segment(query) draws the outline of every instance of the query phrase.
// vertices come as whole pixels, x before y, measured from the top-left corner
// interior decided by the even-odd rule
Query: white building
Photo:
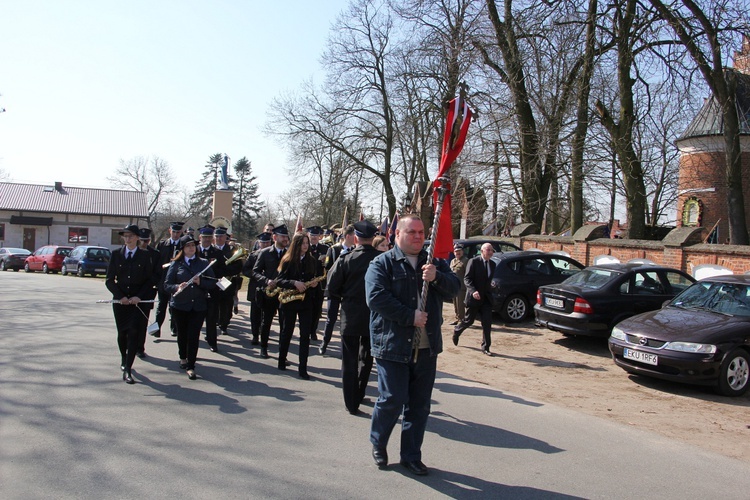
[[[25,248],[31,251],[48,244],[76,246],[82,244],[96,245],[111,248],[121,245],[121,239],[117,232],[130,223],[144,226],[148,219],[146,197],[144,192],[107,189],[64,187],[60,181],[50,185],[0,182],[0,246]]]

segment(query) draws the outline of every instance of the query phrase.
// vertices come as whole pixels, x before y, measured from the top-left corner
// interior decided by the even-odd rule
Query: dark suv
[[[540,286],[559,283],[582,270],[585,266],[574,259],[563,255],[533,251],[522,251],[507,253],[493,257],[497,264],[492,283],[493,297],[493,310],[501,315],[506,322],[521,322],[529,316],[536,301],[537,290]]]
[[[108,248],[95,246],[78,246],[65,258],[62,265],[61,274],[66,275],[69,273],[75,273],[82,278],[85,274],[89,274],[94,277],[98,274],[106,274],[107,269],[111,256],[111,252]]]

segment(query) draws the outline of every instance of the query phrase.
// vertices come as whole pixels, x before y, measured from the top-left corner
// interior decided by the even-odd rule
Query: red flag
[[[365,217],[363,211],[360,212],[359,221],[364,221],[365,219]]]
[[[465,142],[469,126],[473,113],[464,99],[459,97],[450,101],[447,115],[440,166],[436,179],[433,184],[433,205],[437,208],[438,196],[438,187],[442,185],[437,179],[446,175],[451,166],[461,151]],[[450,192],[445,195],[439,221],[435,221],[433,230],[437,229],[437,236],[434,243],[433,256],[439,258],[447,258],[452,250],[453,246],[453,235],[451,213],[451,200]]]

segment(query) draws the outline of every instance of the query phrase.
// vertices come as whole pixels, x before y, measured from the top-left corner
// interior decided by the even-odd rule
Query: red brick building
[[[723,136],[723,122],[720,109],[715,99],[712,97],[707,99],[702,108],[677,142],[681,155],[679,169],[677,219],[678,226],[701,226],[706,228],[706,236],[715,228],[711,241],[717,243],[724,243],[729,235],[728,225],[727,186],[725,171],[725,146]],[[737,79],[737,105],[740,116],[740,141],[742,152],[742,174],[746,219],[750,220],[750,38],[744,37],[742,51],[735,53],[734,67],[725,71],[735,71]]]

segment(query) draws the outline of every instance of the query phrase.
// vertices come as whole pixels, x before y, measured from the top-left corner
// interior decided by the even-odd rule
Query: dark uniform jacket
[[[143,250],[148,252],[151,259],[153,278],[153,284],[148,295],[145,299],[152,300],[156,298],[158,288],[158,284],[162,281],[162,270],[161,255],[159,251],[150,246],[146,246]]]
[[[323,275],[323,268],[321,263],[308,254],[297,266],[293,266],[288,263],[277,276],[279,287],[288,290],[297,290],[293,282],[298,281],[305,283],[312,281],[315,278]],[[305,295],[303,300],[298,300],[280,304],[279,308],[294,307],[300,308],[307,307],[312,307],[314,300],[314,291],[321,286],[319,281],[318,287],[306,290]]]
[[[365,275],[371,261],[382,252],[369,245],[357,245],[354,250],[340,257],[333,265],[328,275],[328,283],[329,293],[335,296],[341,297],[341,323],[340,330],[342,335],[349,336],[369,337],[369,331],[370,311],[366,304],[365,283]]]
[[[234,249],[230,246],[226,244],[220,249],[214,245],[213,248],[215,249],[217,257],[217,261],[212,268],[217,279],[220,279],[224,277],[231,277],[240,273],[242,268],[242,262],[239,260],[233,262],[229,264],[226,264],[226,260],[234,254]]]
[[[183,311],[207,311],[207,293],[216,286],[216,280],[212,279],[213,275],[212,267],[205,271],[201,278],[198,286],[192,283],[176,296],[174,294],[181,283],[189,281],[197,274],[205,269],[210,263],[206,260],[195,256],[190,266],[182,259],[173,262],[167,271],[164,283],[164,289],[172,295],[169,303],[172,308]]]
[[[466,288],[465,302],[467,306],[478,303],[472,296],[475,291],[479,292],[481,298],[480,302],[491,303],[492,297],[491,283],[496,264],[492,259],[489,260],[490,272],[488,276],[482,256],[480,255],[469,260],[464,277],[464,281]]]
[[[258,285],[253,276],[253,269],[258,257],[258,254],[264,249],[260,249],[252,252],[248,257],[242,267],[242,274],[250,279],[248,280],[247,293],[247,301],[254,301],[256,298],[256,293]]]
[[[148,300],[151,295],[153,287],[156,283],[153,271],[153,266],[150,253],[137,248],[130,261],[126,260],[125,246],[113,252],[108,266],[105,285],[117,301],[124,298],[138,297],[143,300]]]
[[[257,286],[262,287],[267,286],[268,282],[275,279],[278,274],[278,267],[281,259],[274,244],[269,247],[259,251],[257,259],[253,268],[253,278],[255,279]]]
[[[169,238],[163,240],[157,244],[156,249],[160,255],[160,263],[163,265],[170,262],[176,255],[179,249],[179,243],[173,244]]]

